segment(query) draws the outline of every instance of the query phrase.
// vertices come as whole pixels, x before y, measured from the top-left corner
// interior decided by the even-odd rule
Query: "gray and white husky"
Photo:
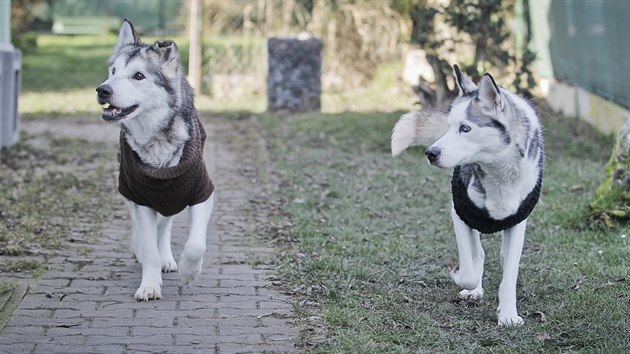
[[[480,233],[490,233],[502,231],[502,243],[500,257],[503,273],[499,289],[498,325],[520,325],[524,322],[517,312],[516,288],[519,266],[524,240],[527,218],[538,200],[542,182],[544,158],[542,127],[537,113],[529,101],[498,86],[490,74],[484,74],[477,87],[455,64],[454,73],[459,95],[452,103],[449,112],[436,111],[412,112],[403,115],[394,127],[391,141],[393,157],[398,155],[410,146],[417,145],[429,146],[425,153],[431,165],[442,168],[454,168],[451,184],[453,197],[452,219],[454,226],[459,256],[459,267],[451,271],[450,276],[462,290],[459,294],[460,298],[479,300],[483,295],[482,280],[484,264],[484,253],[480,241]]]
[[[142,266],[142,281],[135,294],[135,299],[144,301],[161,298],[161,271],[169,272],[179,270],[181,284],[186,285],[199,278],[206,246],[206,233],[213,206],[214,194],[202,157],[203,143],[206,137],[194,106],[192,89],[183,76],[177,47],[173,41],[159,41],[150,45],[141,42],[132,24],[125,19],[120,29],[118,41],[108,62],[109,78],[97,88],[97,102],[103,106],[102,119],[108,122],[119,122],[121,129],[121,170],[119,178],[119,190],[129,201],[132,226],[132,250]],[[182,208],[189,207],[189,234],[178,266],[171,252],[171,240],[172,214],[179,211],[169,208],[174,204],[183,204]],[[202,176],[204,185],[193,185],[193,189],[205,191],[201,198],[195,199],[180,191],[176,185],[162,178],[163,174],[179,174],[192,169]],[[145,189],[159,198],[163,193],[169,198],[154,205],[141,194]],[[123,173],[124,161],[128,161],[137,171]],[[168,211],[158,212],[158,204]],[[138,180],[124,181],[139,175]],[[190,165],[182,166],[184,162],[191,160]],[[154,182],[161,187],[154,189]],[[196,149],[202,152],[188,153]],[[123,182],[127,184],[123,193]]]

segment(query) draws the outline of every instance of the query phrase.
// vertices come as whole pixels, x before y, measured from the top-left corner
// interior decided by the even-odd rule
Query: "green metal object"
[[[595,94],[630,109],[630,80],[628,74],[630,62],[630,1],[614,0],[605,1],[601,0],[573,1],[529,0],[531,12],[534,45],[538,56],[538,67],[541,74],[582,87]]]

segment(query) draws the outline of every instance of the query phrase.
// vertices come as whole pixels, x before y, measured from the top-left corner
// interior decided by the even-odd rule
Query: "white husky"
[[[429,146],[425,153],[431,165],[442,168],[454,168],[451,184],[453,197],[452,220],[454,225],[459,256],[459,268],[451,270],[451,278],[463,289],[459,294],[460,298],[479,300],[483,295],[482,281],[484,262],[484,253],[480,241],[480,233],[490,233],[502,231],[501,264],[503,268],[503,275],[499,290],[498,325],[520,325],[525,321],[517,314],[516,299],[516,285],[526,226],[527,218],[538,200],[542,181],[544,157],[542,131],[537,113],[530,102],[496,85],[491,75],[485,74],[477,87],[455,64],[454,70],[459,96],[453,101],[449,112],[411,112],[402,116],[394,128],[392,136],[392,153],[395,157],[411,145]]]
[[[161,271],[169,272],[179,270],[171,250],[171,238],[172,216],[189,206],[189,235],[180,259],[179,268],[181,284],[186,285],[197,279],[201,273],[206,244],[206,233],[214,202],[213,186],[203,162],[203,146],[206,135],[194,106],[192,89],[183,76],[177,47],[173,41],[159,41],[150,45],[141,42],[131,23],[125,19],[120,29],[118,42],[108,63],[109,78],[97,88],[97,102],[103,106],[102,118],[109,122],[119,122],[121,127],[121,159],[119,181],[119,192],[129,200],[132,225],[132,248],[138,260],[142,265],[142,281],[135,294],[135,299],[144,301],[161,298]]]

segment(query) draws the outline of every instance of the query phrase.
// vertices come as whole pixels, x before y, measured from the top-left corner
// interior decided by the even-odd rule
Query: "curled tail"
[[[391,143],[392,156],[397,156],[409,147],[420,145],[428,147],[440,138],[448,130],[447,113],[442,110],[424,110],[422,111],[414,111],[404,114],[398,121],[393,129]]]

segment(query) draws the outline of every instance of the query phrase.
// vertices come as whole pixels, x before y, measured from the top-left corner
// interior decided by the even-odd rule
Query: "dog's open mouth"
[[[102,111],[102,119],[109,121],[117,121],[123,118],[133,112],[139,106],[136,104],[126,108],[120,108],[108,103],[102,105],[103,110]]]

